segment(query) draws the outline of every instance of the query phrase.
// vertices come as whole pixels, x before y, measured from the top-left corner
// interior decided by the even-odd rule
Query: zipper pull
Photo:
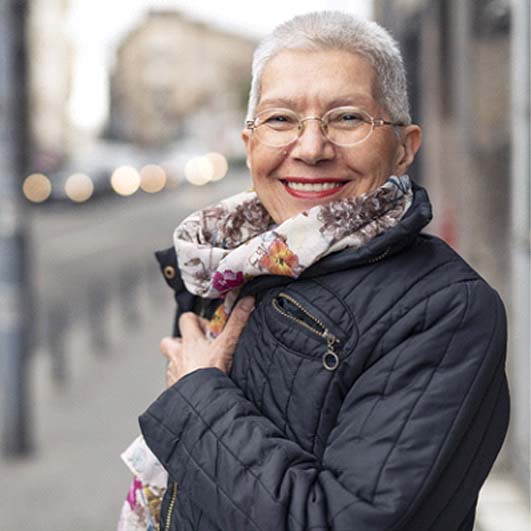
[[[334,349],[335,343],[339,343],[338,339],[326,329],[324,332],[324,336],[327,341],[327,350],[323,356],[322,361],[324,368],[330,371],[334,370],[338,367],[339,363],[339,358]]]

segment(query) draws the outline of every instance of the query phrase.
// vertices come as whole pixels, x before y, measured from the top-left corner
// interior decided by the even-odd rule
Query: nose
[[[291,156],[297,159],[301,160],[310,165],[314,165],[321,161],[332,159],[335,155],[334,146],[325,135],[322,127],[322,123],[318,118],[310,117],[302,120],[302,131],[295,143],[291,152]]]

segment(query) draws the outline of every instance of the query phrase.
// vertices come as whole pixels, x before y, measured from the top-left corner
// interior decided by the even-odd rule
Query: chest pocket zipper
[[[323,322],[311,313],[300,303],[288,294],[282,292],[272,299],[273,308],[285,317],[299,324],[325,340],[327,344],[325,352],[322,357],[322,364],[325,369],[331,371],[335,370],[339,364],[339,358],[335,350],[336,346],[340,344],[340,340],[333,335],[323,323]]]

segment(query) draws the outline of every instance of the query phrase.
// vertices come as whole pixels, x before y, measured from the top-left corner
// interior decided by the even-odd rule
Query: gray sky
[[[70,114],[75,124],[88,129],[98,128],[105,121],[108,105],[107,69],[111,65],[114,56],[113,51],[126,34],[139,23],[146,11],[152,8],[175,8],[181,10],[192,18],[248,35],[259,37],[272,30],[276,25],[297,14],[316,10],[335,9],[343,10],[364,18],[370,18],[372,13],[372,0],[269,0],[262,2],[254,2],[238,0],[198,0],[192,1],[172,0],[71,0],[71,11],[67,26],[75,48],[75,61],[72,98],[69,103]]]

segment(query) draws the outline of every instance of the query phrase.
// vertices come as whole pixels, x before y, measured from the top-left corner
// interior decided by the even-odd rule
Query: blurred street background
[[[295,0],[290,3],[272,0],[264,5],[234,1],[127,0],[0,0],[0,493],[0,529],[23,531],[102,531],[113,530],[131,478],[119,455],[138,434],[137,417],[164,388],[164,363],[158,349],[160,338],[171,333],[175,305],[152,253],[171,246],[173,229],[189,212],[250,187],[241,138],[250,83],[251,54],[259,39],[277,24],[298,13],[326,9],[339,9],[383,23],[400,43],[408,70],[413,119],[423,127],[423,147],[411,175],[429,191],[436,215],[427,230],[445,239],[502,294],[510,322],[508,363],[512,408],[509,432],[494,469],[480,494],[475,531],[530,531],[530,297],[531,101],[530,60],[531,22],[529,0]]]

